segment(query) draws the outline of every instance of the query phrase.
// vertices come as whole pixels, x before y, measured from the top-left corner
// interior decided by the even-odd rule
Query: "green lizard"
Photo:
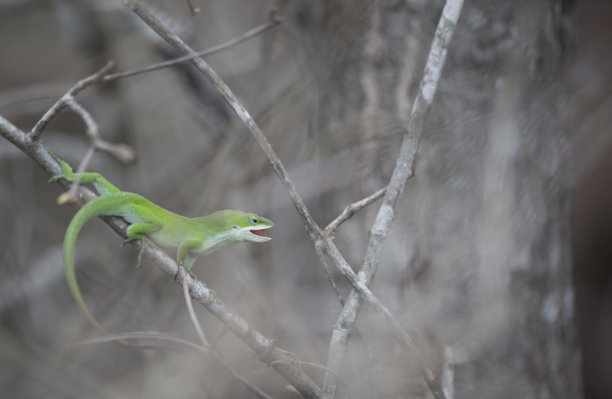
[[[87,221],[97,216],[119,216],[131,225],[127,229],[127,242],[134,240],[151,241],[164,248],[177,250],[177,262],[189,271],[199,255],[210,253],[226,246],[245,241],[256,242],[265,242],[270,240],[265,231],[275,225],[269,220],[251,213],[234,210],[222,210],[202,217],[190,218],[179,215],[162,208],[140,195],[120,190],[98,173],[81,173],[81,183],[92,183],[99,195],[84,205],[75,215],[69,225],[64,238],[63,255],[66,276],[69,287],[79,308],[93,325],[104,333],[109,334],[96,320],[86,306],[76,279],[74,260],[75,243],[80,230]],[[62,178],[74,182],[75,176],[69,164],[54,155],[62,170],[62,174],[53,177],[50,181]]]

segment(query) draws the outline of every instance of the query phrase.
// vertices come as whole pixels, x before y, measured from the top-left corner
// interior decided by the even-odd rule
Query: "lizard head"
[[[240,211],[232,211],[232,231],[236,240],[240,241],[263,242],[271,240],[271,239],[267,234],[267,229],[273,227],[274,223],[270,220],[252,213],[247,213]]]
[[[208,232],[212,231],[225,237],[225,242],[222,246],[229,245],[232,243],[245,241],[256,242],[264,242],[272,240],[267,234],[266,230],[274,226],[274,223],[268,219],[257,215],[253,213],[248,213],[236,210],[222,210],[200,218],[195,218],[195,220],[203,225]]]
[[[272,239],[267,234],[267,229],[273,227],[274,223],[270,220],[252,213],[247,213],[239,212],[242,214],[237,216],[235,220],[234,229],[239,238],[243,241],[260,242],[266,242]]]

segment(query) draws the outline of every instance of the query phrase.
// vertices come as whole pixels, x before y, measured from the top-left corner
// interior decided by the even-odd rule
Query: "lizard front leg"
[[[197,257],[192,255],[192,251],[193,251],[202,245],[202,241],[197,239],[190,239],[182,242],[179,246],[177,252],[177,262],[181,265],[185,267],[187,271],[191,274],[191,269]]]
[[[146,234],[153,233],[159,231],[162,227],[161,223],[149,222],[139,222],[129,225],[126,231],[128,238],[124,242],[124,244],[134,240],[141,240],[141,247],[138,254],[136,267],[140,266],[145,245],[150,243],[150,241]]]

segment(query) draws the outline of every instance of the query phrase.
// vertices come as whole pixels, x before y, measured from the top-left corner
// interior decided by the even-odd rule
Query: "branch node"
[[[335,232],[339,225],[343,223],[349,219],[357,212],[363,208],[367,206],[384,196],[386,192],[386,187],[381,189],[367,197],[353,203],[347,206],[339,216],[335,219],[326,227],[324,231],[324,235],[333,240],[334,238]]]
[[[276,346],[277,339],[270,339],[270,345],[262,352],[257,355],[257,359],[268,365],[270,367],[272,366],[271,362],[266,361],[266,358],[272,351]]]
[[[39,120],[28,134],[29,139],[33,141],[38,141],[46,128],[53,119],[67,106],[69,102],[73,101],[75,96],[87,87],[102,80],[108,71],[114,67],[114,62],[110,59],[106,65],[95,73],[79,81],[55,103],[52,106]]]

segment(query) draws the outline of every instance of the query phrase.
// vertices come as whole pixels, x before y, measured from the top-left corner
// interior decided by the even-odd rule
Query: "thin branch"
[[[186,0],[187,3],[190,10],[191,15],[194,16],[199,14],[201,10],[199,6],[194,6],[191,0]]]
[[[300,367],[301,366],[309,366],[317,368],[335,374],[345,388],[348,394],[349,399],[353,397],[350,389],[348,384],[346,383],[342,377],[333,370],[329,369],[325,366],[321,364],[313,362],[299,362]]]
[[[343,223],[352,217],[355,213],[379,199],[385,194],[386,188],[382,188],[369,196],[353,203],[347,206],[340,215],[336,218],[325,228],[324,232],[328,237],[333,238],[336,229]]]
[[[241,35],[226,42],[213,47],[190,55],[178,57],[170,60],[140,68],[130,70],[107,75],[103,77],[102,81],[107,82],[139,74],[146,73],[188,61],[193,59],[210,55],[227,49],[252,38],[279,24],[280,20],[277,16],[275,10],[271,10],[268,22],[260,25],[248,31]]]
[[[315,250],[321,261],[324,272],[333,290],[336,295],[339,302],[342,307],[346,304],[338,288],[335,280],[329,269],[328,263],[323,251],[321,242],[319,242],[319,245],[315,245]]]
[[[449,346],[445,346],[443,354],[443,363],[441,375],[441,380],[442,388],[445,394],[447,399],[454,399],[454,357],[452,348]]]
[[[115,144],[104,141],[101,137],[99,127],[93,116],[72,97],[68,97],[65,101],[65,106],[69,108],[78,115],[79,115],[86,125],[86,134],[89,139],[90,144],[86,153],[81,160],[78,166],[76,174],[69,191],[61,195],[58,199],[58,203],[62,204],[66,202],[78,202],[78,188],[83,174],[91,161],[96,150],[101,150],[110,153],[121,161],[128,162],[133,161],[135,154],[131,147],[124,144]]]
[[[66,107],[69,100],[73,99],[76,95],[89,86],[100,81],[114,66],[114,62],[109,60],[105,66],[95,73],[79,81],[51,107],[35,125],[29,133],[29,138],[34,141],[39,140],[43,132],[51,121],[57,116],[62,109]]]
[[[71,348],[75,348],[81,346],[93,344],[110,343],[122,340],[153,340],[166,341],[176,343],[191,349],[195,349],[204,353],[208,353],[210,352],[209,348],[197,344],[174,335],[170,334],[152,331],[134,331],[136,332],[117,333],[96,337],[85,339],[87,340],[80,341],[72,345]],[[162,347],[156,347],[161,349]]]
[[[216,294],[200,281],[187,275],[187,282],[192,298],[198,302],[217,318],[227,329],[231,331],[258,355],[259,360],[269,365],[274,362],[281,362],[271,366],[299,391],[306,398],[320,398],[320,388],[305,372],[293,364],[295,356],[289,352],[281,349],[272,340],[267,338],[248,324],[243,318],[230,312],[222,301],[217,298]],[[42,143],[38,140],[32,140],[23,132],[0,115],[0,134],[31,157],[40,167],[52,176],[61,174],[61,168]],[[178,280],[179,272],[177,263],[160,249],[151,247],[145,245],[144,252],[156,265],[174,278],[178,285],[182,285]],[[104,217],[104,222],[114,229],[121,237],[126,238],[127,223],[119,217]],[[84,187],[79,187],[79,195],[86,200],[90,200],[96,196],[93,192]],[[57,182],[66,189],[71,185],[65,179],[61,179]],[[140,247],[140,242],[133,242],[133,246]]]
[[[366,284],[370,284],[375,274],[384,242],[395,214],[398,202],[408,178],[413,175],[414,165],[423,129],[424,120],[432,102],[444,65],[449,45],[463,5],[463,0],[447,0],[436,30],[417,95],[413,105],[394,171],[393,172],[383,201],[370,232],[370,239],[367,247],[365,259],[358,278]],[[348,339],[348,334],[354,324],[361,306],[360,293],[353,289],[336,323],[329,346],[327,367],[337,370],[341,367]],[[422,374],[436,398],[444,398],[444,392],[429,369],[421,367]],[[335,375],[326,372],[323,388],[324,398],[334,398],[336,379]],[[426,363],[421,359],[421,364]]]
[[[99,139],[99,127],[97,123],[89,112],[79,104],[71,97],[66,100],[66,106],[79,115],[85,123],[87,127],[86,133],[90,140],[94,141]]]
[[[66,106],[68,107],[80,116],[87,126],[86,134],[90,139],[90,145],[85,155],[80,162],[77,171],[75,178],[69,191],[66,196],[63,196],[62,202],[69,200],[76,201],[78,197],[77,194],[81,179],[83,173],[86,169],[94,155],[97,141],[99,141],[99,128],[97,123],[88,111],[75,101],[73,97],[66,100]]]
[[[236,379],[245,385],[246,388],[250,390],[259,397],[263,399],[274,399],[255,385],[251,383],[243,377],[233,368],[220,358],[217,353],[213,351],[207,346],[202,346],[183,339],[174,335],[156,332],[144,331],[146,332],[134,332],[115,334],[85,340],[78,343],[75,346],[104,343],[130,340],[134,339],[147,340],[152,339],[161,341],[165,341],[177,343],[191,349],[195,349],[201,352],[212,355],[217,362]]]
[[[263,399],[273,399],[273,397],[269,395],[252,383],[247,380],[238,373],[234,368],[230,366],[221,359],[217,352],[211,349],[211,352],[213,356],[221,366],[231,373],[234,378],[238,380],[257,396]]]
[[[187,274],[185,267],[183,265],[179,265],[179,271],[181,275],[182,281],[183,291],[187,308],[192,322],[197,332],[201,342],[204,347],[210,348],[210,344],[203,331],[195,313],[189,292],[189,288],[187,284],[186,274]]]

